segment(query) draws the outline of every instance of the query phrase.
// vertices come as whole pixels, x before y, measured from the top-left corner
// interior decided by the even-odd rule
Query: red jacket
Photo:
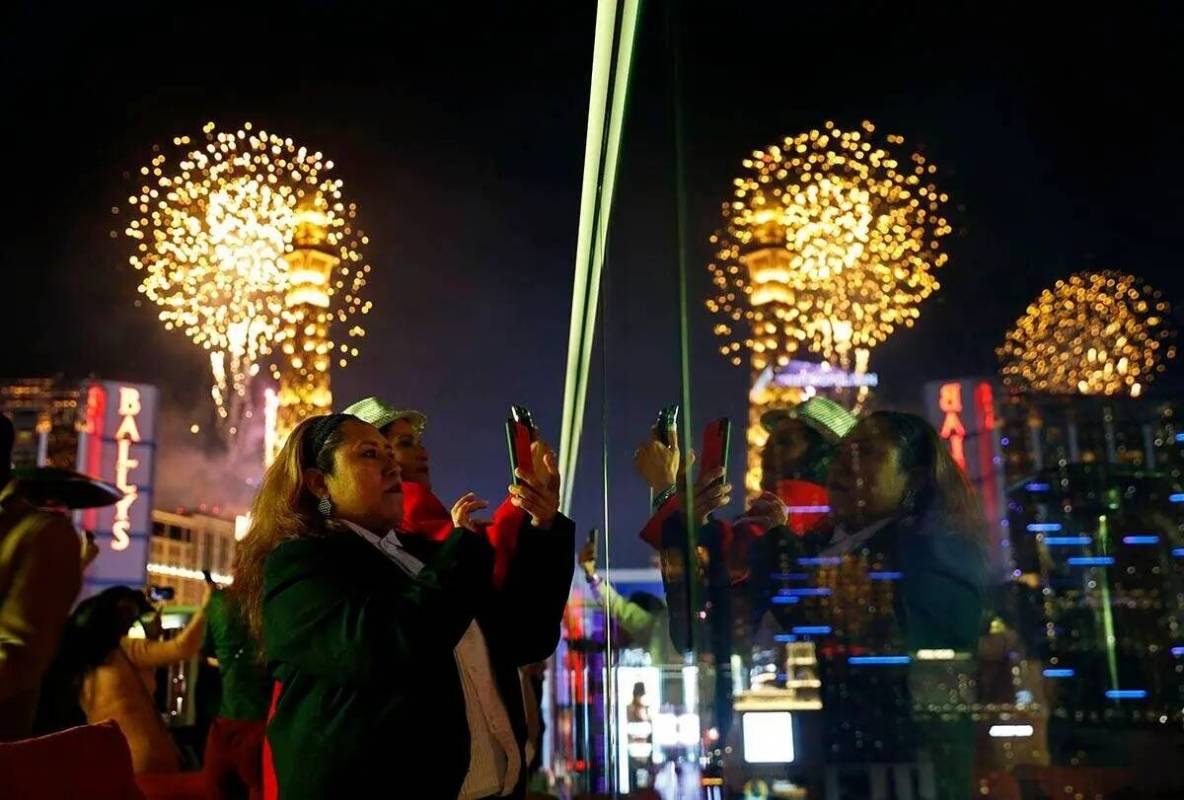
[[[802,535],[820,522],[828,512],[828,495],[825,487],[810,482],[790,479],[779,481],[777,485],[777,493],[788,508],[787,527],[798,535]],[[666,501],[651,517],[641,531],[640,538],[656,549],[660,549],[662,524],[681,507],[676,494]],[[763,535],[764,531],[752,523],[743,523],[759,535]],[[725,523],[725,529],[732,527]]]
[[[454,528],[450,512],[425,484],[404,481],[403,485],[404,501],[404,517],[400,527],[400,531],[426,536],[436,541],[443,541]],[[504,585],[517,544],[518,532],[526,518],[525,512],[513,505],[507,497],[495,511],[490,522],[484,526],[484,531],[495,552],[492,583],[495,588],[500,588]]]

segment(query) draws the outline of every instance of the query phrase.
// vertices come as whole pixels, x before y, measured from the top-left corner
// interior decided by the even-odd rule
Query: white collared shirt
[[[866,526],[855,534],[849,534],[841,527],[835,529],[832,539],[822,551],[820,555],[825,557],[846,555],[870,539],[877,533],[893,521],[892,516]]]
[[[470,763],[458,800],[474,800],[481,797],[509,795],[517,784],[522,767],[520,752],[504,703],[494,679],[486,641],[479,625],[473,620],[454,649],[454,654],[465,700],[466,717],[470,734]],[[381,537],[358,525],[342,520],[342,524],[366,540],[413,578],[426,566],[416,557],[405,549],[394,530]]]

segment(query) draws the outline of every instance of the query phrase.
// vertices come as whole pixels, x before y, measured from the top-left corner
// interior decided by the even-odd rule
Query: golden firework
[[[328,322],[338,323],[348,339],[364,336],[363,328],[350,320],[371,310],[361,296],[370,269],[362,254],[368,238],[355,226],[356,206],[344,200],[341,180],[330,177],[334,162],[277,134],[254,130],[249,122],[236,131],[220,131],[210,122],[196,142],[187,136],[174,137],[170,151],[156,146],[151,162],[139,170],[139,191],[127,199],[132,216],[123,233],[135,243],[130,265],[145,274],[138,290],[159,308],[159,318],[167,330],[177,329],[209,352],[217,412],[234,434],[241,413],[250,413],[249,381],[259,370],[262,359],[279,348],[292,363],[292,343],[300,340],[310,322],[307,311],[310,301],[324,312],[317,321],[327,334]],[[298,238],[310,229],[310,219],[319,232],[316,247],[332,258],[331,270],[311,278],[293,267]],[[331,350],[341,366],[358,353],[356,346],[319,337],[318,348]],[[327,371],[330,359],[317,352],[318,358],[295,358],[298,367]],[[280,366],[271,364],[272,376],[280,378]]]
[[[709,266],[716,291],[706,306],[721,318],[713,330],[725,341],[720,351],[737,365],[743,363],[742,348],[751,351],[753,368],[784,365],[800,350],[812,351],[829,363],[854,368],[900,324],[911,326],[918,315],[917,305],[939,287],[932,271],[947,261],[939,241],[953,230],[941,210],[949,199],[932,181],[937,168],[916,152],[902,163],[890,149],[903,143],[901,136],[887,135],[882,143],[875,142],[875,126],[865,121],[858,130],[842,131],[829,121],[821,128],[789,137],[746,158],[731,201],[723,205],[724,227],[710,238],[717,255]]]
[[[1170,306],[1160,292],[1134,276],[1115,271],[1079,272],[1043,291],[1008,333],[997,351],[1005,384],[1012,387],[1040,392],[1139,396],[1165,367],[1163,362],[1175,356],[1174,331],[1169,321]]]

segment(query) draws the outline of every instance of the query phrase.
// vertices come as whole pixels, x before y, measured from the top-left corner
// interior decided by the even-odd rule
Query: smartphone
[[[594,557],[597,552],[598,548],[599,530],[596,528],[592,528],[589,532],[586,542],[586,547],[592,552]]]
[[[154,585],[149,587],[149,596],[151,600],[155,602],[170,601],[174,599],[175,595],[175,587]]]
[[[730,421],[726,416],[710,422],[704,432],[701,458],[700,463],[700,475],[727,466],[730,444]]]
[[[537,437],[537,431],[530,411],[522,406],[512,405],[510,416],[506,423],[507,441],[510,460],[512,483],[517,486],[520,482],[514,471],[519,469],[528,474],[532,474],[533,468],[533,460],[531,450],[531,444]]]
[[[664,407],[659,411],[652,429],[654,439],[669,448],[675,445],[673,438],[680,406],[676,403]]]

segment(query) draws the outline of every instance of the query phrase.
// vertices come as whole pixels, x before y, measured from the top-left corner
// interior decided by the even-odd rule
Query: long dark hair
[[[888,434],[898,451],[900,469],[910,477],[901,506],[902,516],[915,517],[932,526],[937,526],[950,533],[967,537],[986,549],[987,523],[979,501],[964,472],[953,459],[934,428],[925,420],[913,414],[891,411],[876,411],[864,419]]]
[[[252,505],[248,532],[236,549],[231,595],[239,604],[254,640],[260,661],[264,658],[262,610],[264,568],[267,557],[282,542],[325,532],[325,519],[317,512],[317,499],[304,486],[304,469],[316,468],[330,476],[334,471],[334,452],[345,439],[343,424],[347,420],[361,421],[351,415],[339,414],[307,418],[293,429],[277,457],[267,470]]]
[[[123,609],[129,604],[140,616],[153,610],[142,591],[124,586],[110,588],[81,602],[64,624],[56,654],[43,680],[34,732],[40,735],[83,724],[87,721],[80,705],[80,694],[85,676],[104,663],[110,654],[117,649],[135,618],[129,620]]]

